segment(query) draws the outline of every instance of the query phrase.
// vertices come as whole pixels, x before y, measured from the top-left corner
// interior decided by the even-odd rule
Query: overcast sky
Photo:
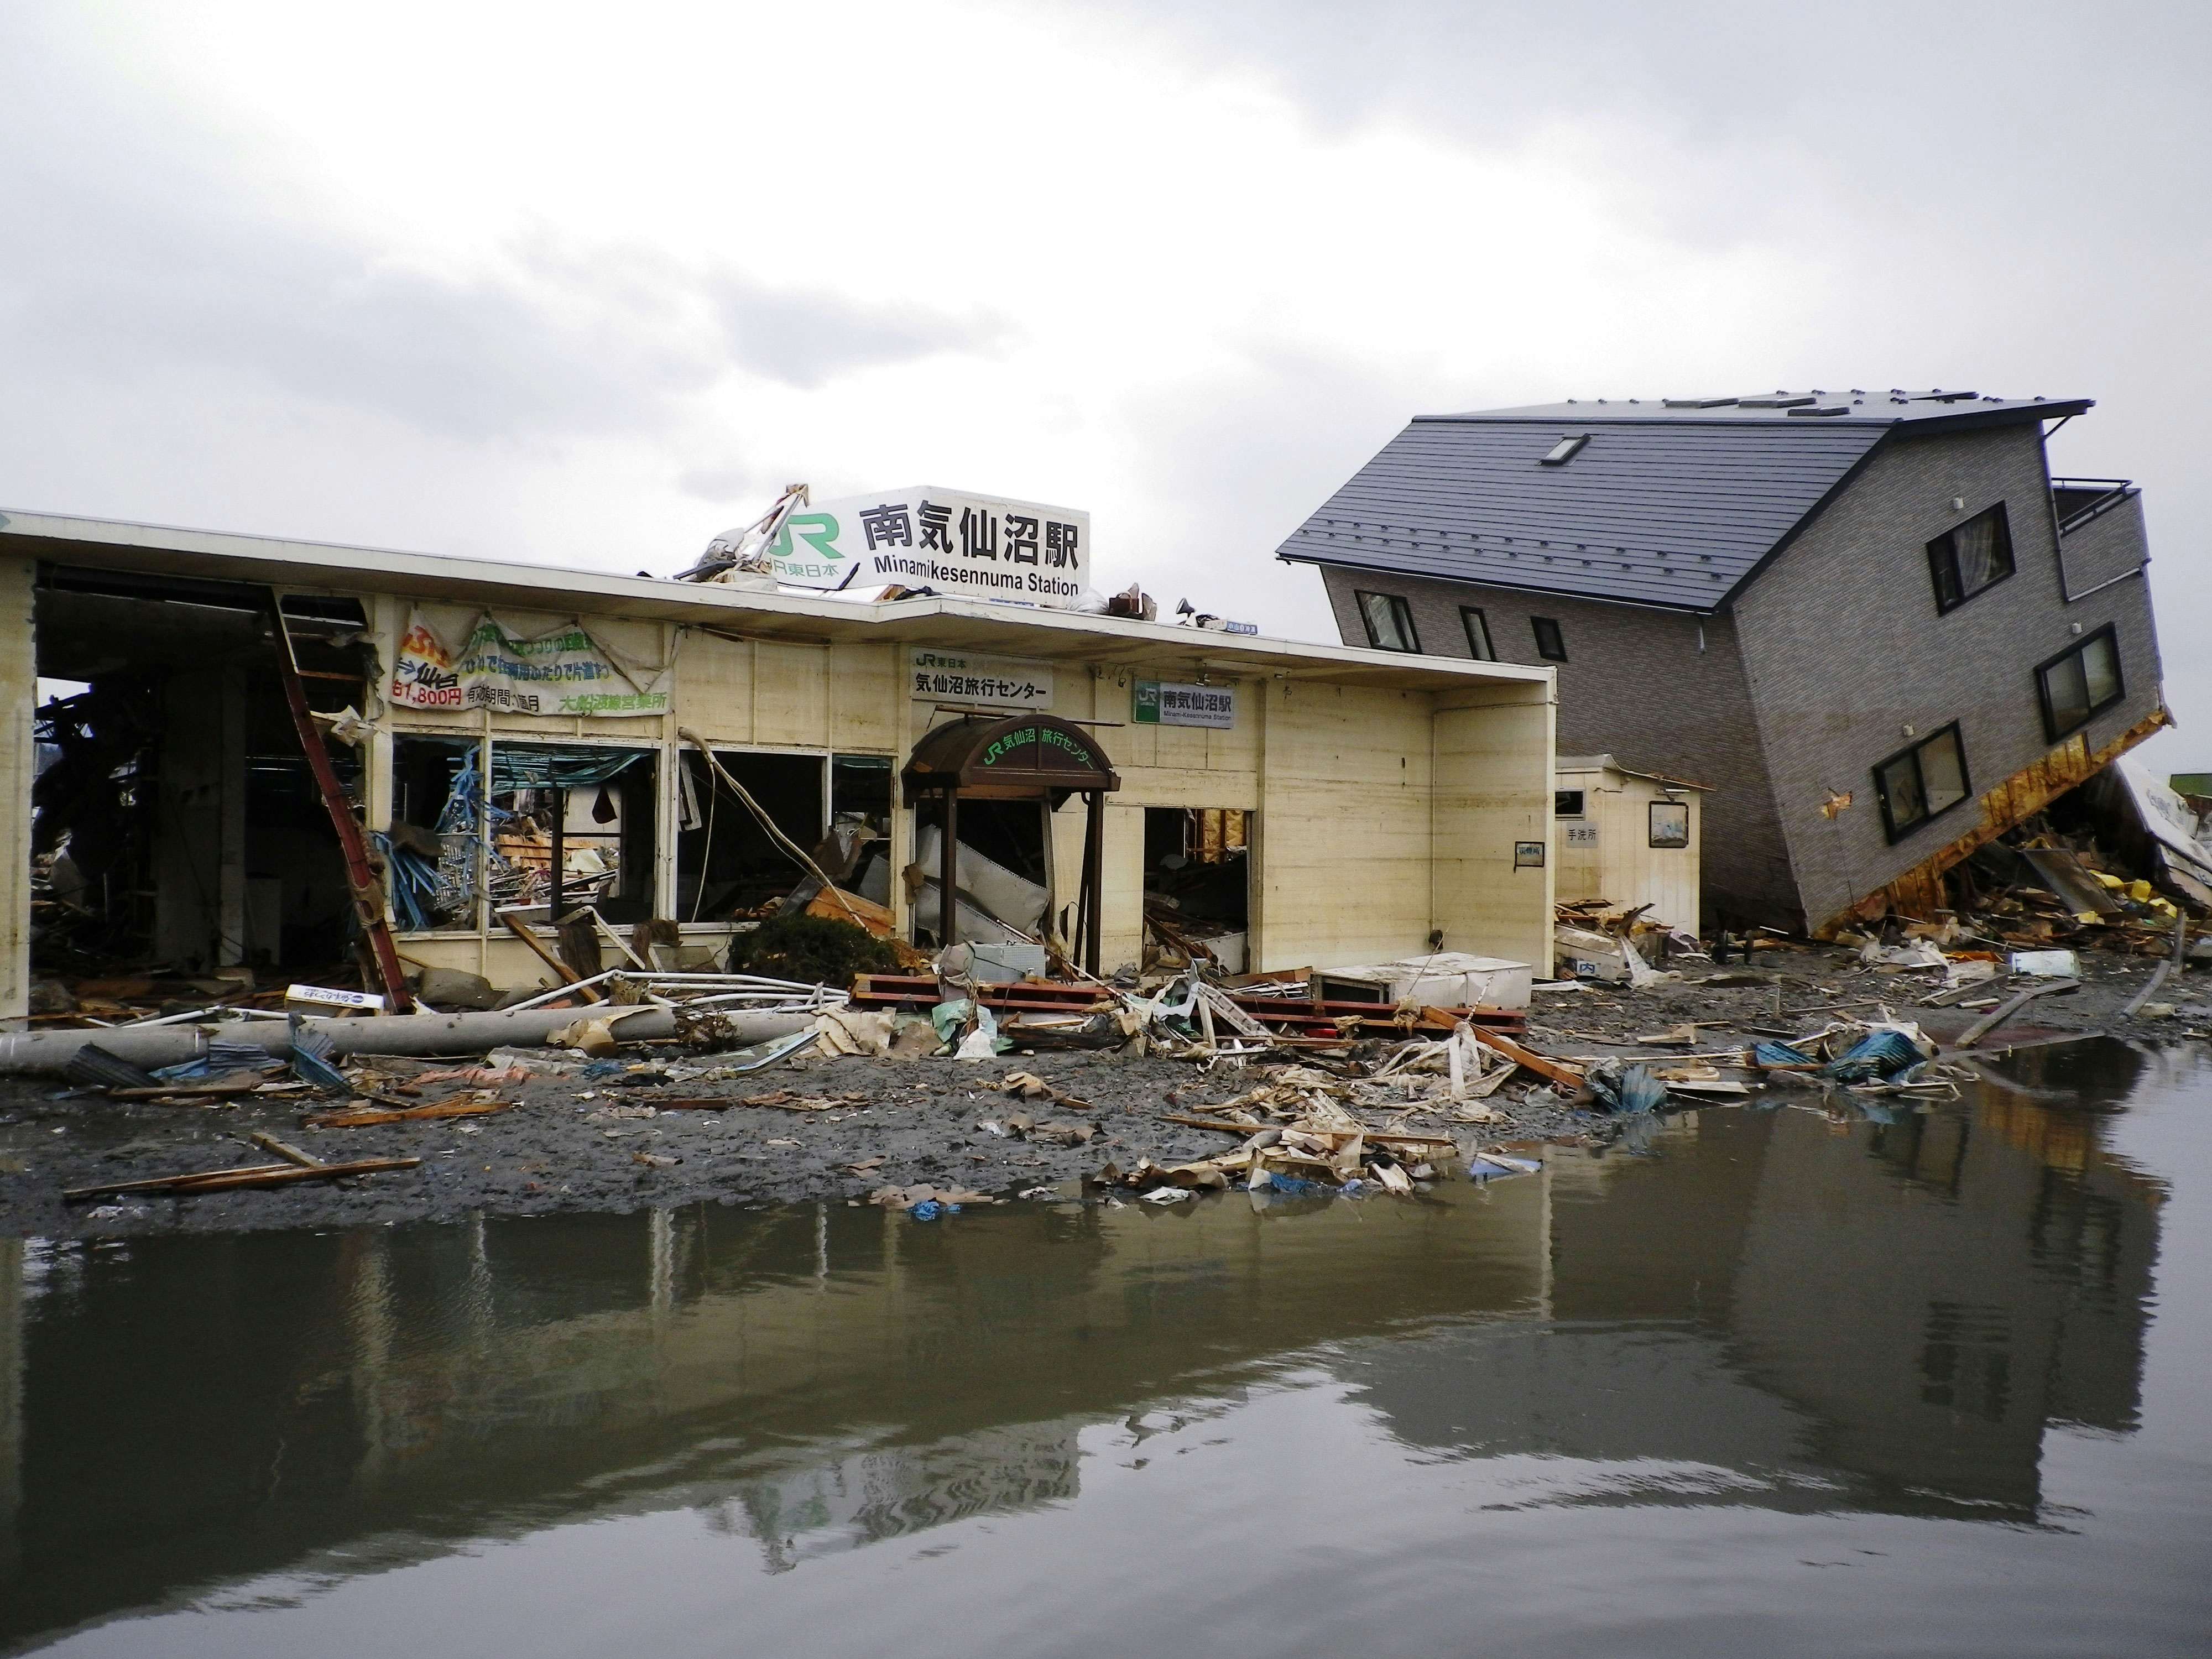
[[[2212,482],[2195,388],[2212,386],[2204,316],[2212,161],[2212,9],[2200,5],[1489,5],[1452,0],[1267,4],[514,4],[13,2],[0,8],[0,203],[13,229],[0,269],[0,506],[610,568],[670,573],[797,479],[826,496],[919,481],[1089,507],[1102,586],[1131,581],[1296,635],[1334,637],[1313,570],[1271,562],[1281,538],[1415,413],[1585,398],[1893,385],[2098,398],[2053,444],[2054,469],[2144,485],[2170,703],[2185,727],[2151,751],[2161,767],[2212,766]]]

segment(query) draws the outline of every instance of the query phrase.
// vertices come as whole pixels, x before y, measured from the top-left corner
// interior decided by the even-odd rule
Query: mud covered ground
[[[33,1078],[0,1083],[0,1231],[54,1237],[334,1226],[577,1210],[617,1211],[705,1201],[752,1205],[822,1198],[859,1202],[880,1186],[962,1187],[1011,1199],[1046,1187],[1060,1198],[1105,1163],[1182,1162],[1230,1149],[1231,1136],[1162,1121],[1225,1102],[1265,1079],[1264,1071],[1103,1054],[1047,1054],[969,1065],[946,1060],[805,1059],[726,1081],[634,1086],[620,1079],[552,1076],[494,1091],[520,1104],[495,1115],[346,1129],[304,1129],[299,1100],[249,1097],[245,1104],[179,1107],[119,1103]],[[1918,1007],[1930,977],[1860,970],[1844,951],[1762,951],[1755,968],[1719,969],[1634,993],[1613,988],[1539,993],[1530,1015],[1530,1046],[1557,1057],[1682,1057],[1682,1047],[1645,1047],[1635,1039],[1686,1024],[1698,1027],[1692,1053],[1721,1053],[1765,1035],[1806,1032],[1885,1006],[1947,1042],[1981,1011]],[[2125,1021],[2119,1011],[2150,974],[2147,959],[2088,957],[2080,989],[2040,998],[1981,1045],[1984,1053],[2098,1030],[2149,1040],[2199,1038],[2211,1024],[2212,973],[2192,971],[2157,993],[2175,1015]],[[64,1203],[64,1188],[276,1160],[249,1137],[269,1132],[326,1161],[416,1156],[420,1167],[352,1180],[178,1198],[135,1195]],[[1407,1128],[1454,1134],[1464,1147],[1609,1137],[1612,1121],[1531,1087],[1525,1073],[1488,1100],[1509,1121],[1485,1129],[1416,1116]],[[978,1126],[1012,1115],[1097,1124],[1097,1138],[1078,1147],[1000,1137]],[[1036,1073],[1083,1107],[1013,1100],[992,1086],[1016,1067]],[[828,1110],[798,1111],[746,1102],[781,1091],[814,1099],[851,1096]],[[728,1097],[725,1109],[642,1110],[659,1098]],[[459,1088],[426,1087],[425,1101]]]

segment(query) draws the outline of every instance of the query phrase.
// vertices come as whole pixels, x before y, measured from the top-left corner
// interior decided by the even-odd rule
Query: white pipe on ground
[[[511,1010],[494,1012],[322,1018],[304,1022],[331,1038],[337,1054],[377,1054],[408,1056],[464,1056],[482,1054],[499,1046],[543,1046],[551,1032],[579,1019],[619,1014],[614,1031],[622,1042],[662,1040],[676,1034],[672,1012],[647,1005],[633,1011],[615,1009],[583,1012],[572,1009]],[[205,1052],[211,1036],[287,1057],[291,1053],[290,1025],[265,1022],[0,1033],[0,1073],[60,1073],[83,1045],[92,1042],[117,1057],[148,1070],[190,1061]],[[817,1015],[810,1011],[720,1012],[720,1018],[743,1043],[763,1042],[804,1030]]]

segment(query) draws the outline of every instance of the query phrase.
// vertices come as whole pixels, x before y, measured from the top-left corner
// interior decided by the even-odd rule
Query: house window
[[[1496,655],[1491,641],[1485,613],[1480,608],[1462,606],[1461,613],[1471,656],[1477,660],[1495,661]]]
[[[2047,738],[2054,742],[2083,726],[2096,714],[2122,701],[2124,694],[2114,627],[2109,624],[2039,665],[2036,675]]]
[[[1926,547],[1939,612],[1948,612],[2014,573],[2014,558],[2005,507],[2001,502],[1927,543]]]
[[[1401,595],[1357,592],[1356,597],[1372,647],[1409,653],[1420,651],[1407,600]]]
[[[1563,818],[1579,818],[1585,816],[1585,794],[1583,790],[1556,790],[1554,803],[1554,817]]]
[[[1559,623],[1553,618],[1538,617],[1531,618],[1536,650],[1539,657],[1546,660],[1565,662],[1568,658]]]
[[[1958,726],[1955,721],[1878,764],[1873,770],[1887,838],[1893,842],[1968,798],[1969,781]]]
[[[1652,801],[1649,806],[1649,845],[1654,848],[1686,848],[1689,844],[1689,807],[1687,802],[1668,801]]]

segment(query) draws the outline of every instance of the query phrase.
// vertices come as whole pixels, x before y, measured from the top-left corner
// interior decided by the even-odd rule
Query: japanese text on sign
[[[1141,679],[1135,682],[1133,711],[1133,723],[1231,729],[1235,722],[1235,688],[1157,682]]]
[[[803,506],[792,514],[767,550],[775,580],[787,585],[830,589],[892,585],[934,587],[948,594],[1054,607],[1072,607],[1085,590],[1090,562],[1090,516],[1086,512],[980,496],[926,485]]]
[[[659,716],[669,711],[672,669],[671,664],[640,664],[620,657],[575,620],[535,631],[484,613],[458,612],[439,618],[417,606],[398,646],[390,684],[390,700],[401,707],[452,713],[480,708],[527,715],[613,717]]]
[[[909,696],[913,700],[1049,712],[1053,708],[1054,672],[1050,664],[914,647],[908,653],[908,675]]]

